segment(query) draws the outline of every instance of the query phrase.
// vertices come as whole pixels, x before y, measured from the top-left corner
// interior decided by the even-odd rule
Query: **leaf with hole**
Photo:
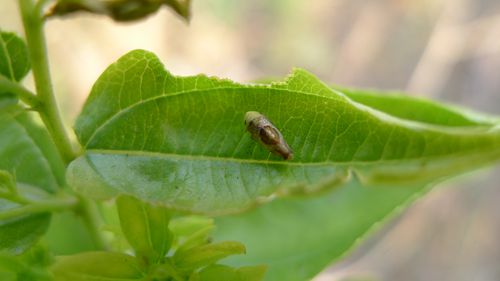
[[[95,199],[106,199],[125,194],[168,207],[197,213],[224,214],[242,211],[276,196],[312,193],[339,186],[350,180],[352,174],[364,184],[408,185],[441,180],[493,162],[500,158],[500,126],[495,122],[476,123],[465,114],[453,118],[468,120],[471,126],[451,126],[396,116],[354,101],[339,91],[333,90],[305,71],[297,69],[284,81],[266,85],[246,85],[202,75],[190,77],[176,77],[166,71],[156,56],[146,51],[137,50],[128,53],[107,69],[97,81],[75,125],[75,131],[86,152],[70,165],[67,177],[76,190]],[[294,160],[284,161],[264,148],[245,132],[244,116],[247,111],[258,111],[268,117],[281,132],[294,152]],[[435,114],[446,114],[444,108]]]

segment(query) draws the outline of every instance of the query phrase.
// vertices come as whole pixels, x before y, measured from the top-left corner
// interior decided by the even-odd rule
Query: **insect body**
[[[258,141],[262,145],[267,149],[273,153],[280,156],[286,160],[291,160],[293,157],[293,152],[284,139],[282,135],[278,129],[263,115],[258,112],[254,111],[250,111],[245,114],[245,122],[246,128],[249,132],[254,140]]]

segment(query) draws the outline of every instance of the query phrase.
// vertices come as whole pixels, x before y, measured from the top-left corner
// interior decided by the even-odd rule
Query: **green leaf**
[[[182,273],[177,270],[174,266],[172,262],[171,258],[167,258],[161,263],[155,264],[151,266],[150,267],[148,271],[148,280],[158,280],[179,281],[183,281],[185,280],[182,275]]]
[[[311,193],[338,186],[349,180],[351,174],[366,184],[381,184],[404,185],[440,180],[493,162],[500,158],[500,126],[484,124],[473,126],[443,126],[399,118],[355,102],[338,91],[333,91],[312,75],[302,70],[296,70],[285,81],[268,85],[242,85],[229,81],[204,76],[176,77],[165,71],[157,57],[147,51],[137,50],[124,56],[104,72],[96,83],[75,125],[75,131],[86,152],[69,166],[67,177],[76,190],[96,199],[107,199],[123,194],[133,195],[143,200],[182,210],[202,213],[221,214],[241,211],[277,195]],[[291,161],[284,161],[255,142],[245,130],[243,119],[245,112],[256,110],[266,115],[282,133],[285,139],[294,151],[295,158]]]
[[[121,196],[116,200],[119,215],[121,228],[130,245],[133,247],[138,257],[147,264],[155,263],[161,260],[169,250],[172,243],[173,235],[168,226],[170,219],[170,212],[163,207],[153,206],[151,204],[145,203],[133,197],[127,196]]]
[[[214,228],[214,222],[213,218],[211,218],[200,216],[181,216],[173,219],[170,224],[170,228],[176,237],[186,237],[191,236],[201,230],[208,228]]]
[[[340,91],[354,101],[378,110],[393,116],[408,120],[432,124],[452,127],[473,126],[494,126],[499,124],[500,120],[492,116],[486,116],[482,114],[473,113],[465,109],[437,103],[427,99],[409,96],[399,92],[383,92],[374,90],[354,89],[350,89],[333,86],[333,89]]]
[[[98,0],[58,0],[56,5],[50,11],[48,16],[65,15],[80,11],[90,12],[96,14],[102,14],[110,17],[117,21],[132,21],[144,18],[156,12],[164,5],[169,7],[174,10],[177,14],[186,19],[189,19],[190,15],[190,0],[158,0],[154,1],[146,0],[116,0],[112,1]]]
[[[20,218],[15,220],[5,221],[0,222],[0,251],[6,251],[12,254],[21,254],[35,244],[43,234],[47,231],[50,220],[50,214],[40,214]],[[0,199],[0,204],[5,206],[7,203],[3,200]]]
[[[199,281],[218,281],[222,280],[227,281],[258,281],[263,280],[264,276],[266,272],[267,268],[266,266],[250,266],[237,268],[233,268],[228,266],[220,265],[212,265],[207,267],[200,271],[199,276]]]
[[[109,252],[87,252],[75,255],[59,257],[52,269],[56,281],[87,281],[91,280],[100,281],[142,280],[145,274],[141,269],[135,257],[119,253]]]
[[[225,242],[213,243],[193,248],[174,255],[174,260],[176,267],[185,270],[189,270],[199,268],[216,262],[222,259],[231,255],[241,254],[245,254],[245,246],[239,242],[231,241],[223,241]]]
[[[225,262],[232,265],[259,264],[268,264],[268,271],[264,280],[269,281],[303,281],[311,279],[333,262],[345,255],[363,237],[377,229],[383,220],[387,220],[397,214],[408,204],[427,190],[424,186],[408,186],[404,187],[382,186],[374,186],[368,187],[353,183],[336,189],[321,197],[297,198],[281,198],[244,214],[217,218],[216,223],[217,227],[214,237],[218,239],[235,239],[245,244],[247,248],[247,255],[228,258]]]
[[[26,216],[19,216],[6,220],[0,220],[0,252],[3,251],[15,255],[21,254],[37,243],[41,236],[47,231],[51,217],[49,213],[43,213],[39,214]],[[26,185],[18,184],[15,192],[22,194],[26,198],[34,200],[45,198],[48,195],[40,189]],[[21,204],[8,201],[9,196],[5,196],[5,199],[0,198],[0,214],[3,212],[22,207]]]
[[[46,131],[38,126],[27,113],[16,106],[8,110],[0,111],[0,169],[6,171],[15,176],[16,185],[23,196],[32,197],[40,197],[40,191],[54,192],[64,184],[64,166],[51,139]],[[0,221],[0,250],[6,250],[15,254],[19,254],[35,244],[48,228],[50,214],[39,214],[37,215],[20,217],[7,221]],[[20,207],[21,206],[4,200],[0,200],[0,212]]]
[[[89,235],[88,230],[81,218],[73,212],[58,212],[52,214],[50,226],[44,237],[44,240],[50,248],[53,253],[57,255],[68,255],[88,251],[98,250]]]
[[[29,71],[31,66],[30,64],[28,51],[27,46],[24,41],[13,33],[0,31],[0,75],[2,75],[13,81],[20,81]]]
[[[42,281],[53,281],[46,267],[48,262],[47,257],[48,253],[44,249],[40,249],[40,247],[35,247],[35,248],[20,256],[9,255],[4,253],[0,253],[0,280],[5,281],[31,280]]]
[[[210,225],[199,230],[186,238],[184,242],[176,249],[176,255],[178,255],[190,249],[204,245],[210,243],[210,239],[209,235],[213,232],[214,226]]]
[[[60,188],[64,183],[64,165],[48,133],[33,121],[30,114],[20,109],[0,112],[0,169],[6,170],[15,175],[17,182],[39,187],[49,192],[54,192]]]
[[[0,111],[8,110],[8,109],[13,107],[17,104],[19,99],[18,98],[17,96],[10,93],[2,93],[2,89],[0,89]]]
[[[15,182],[13,176],[8,172],[4,170],[0,170],[0,193],[2,192],[8,192],[10,193],[15,192],[16,187],[15,186]]]

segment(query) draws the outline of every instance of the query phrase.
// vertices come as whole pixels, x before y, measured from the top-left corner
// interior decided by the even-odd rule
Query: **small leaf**
[[[24,252],[20,257],[24,263],[28,264],[33,267],[45,268],[51,265],[54,261],[54,257],[51,250],[43,243],[39,243],[28,251]]]
[[[170,219],[170,214],[168,210],[163,207],[153,206],[150,204],[142,202],[134,197],[126,196],[121,196],[116,200],[122,230],[129,243],[135,250],[137,256],[147,264],[155,263],[165,256],[171,245],[173,237],[172,233],[168,227]]]
[[[16,192],[15,191],[15,183],[12,175],[8,172],[4,170],[0,170],[0,191],[1,193],[3,188],[5,190],[10,193]]]
[[[0,31],[0,75],[2,75],[13,81],[20,81],[29,71],[31,66],[30,65],[28,50],[26,45],[24,41],[13,33]]]
[[[0,222],[0,251],[6,251],[9,253],[17,255],[22,253],[34,245],[47,230],[50,220],[50,214],[44,213],[20,218],[15,220]],[[0,204],[5,206],[7,203],[0,199]]]
[[[388,109],[384,112],[355,101],[342,93],[331,89],[306,71],[297,69],[285,81],[266,85],[245,85],[206,76],[176,77],[165,71],[157,57],[146,51],[137,50],[125,55],[103,73],[95,85],[75,125],[75,131],[86,152],[69,165],[67,177],[76,190],[95,199],[108,199],[124,194],[132,195],[142,200],[185,211],[216,215],[239,212],[278,196],[309,194],[341,186],[356,177],[365,185],[381,184],[399,186],[436,182],[500,160],[500,122],[479,122],[469,114],[454,114],[448,107],[425,109],[424,104],[419,115],[413,118]],[[245,132],[243,119],[247,111],[257,111],[268,117],[281,132],[294,153],[294,160],[285,161],[271,154]],[[436,120],[425,119],[425,112],[436,112]],[[447,117],[455,120],[445,123]]]
[[[29,113],[18,108],[13,110],[5,111],[0,112],[0,169],[6,170],[15,175],[18,182],[41,188],[49,192],[54,192],[60,188],[64,183],[64,165],[48,133],[34,122]]]
[[[182,254],[184,252],[190,249],[204,245],[209,243],[210,241],[209,235],[210,235],[214,228],[214,227],[215,226],[212,225],[205,227],[194,233],[185,239],[185,241],[178,247],[176,251],[176,255]]]
[[[185,270],[194,269],[202,267],[216,262],[230,255],[243,254],[245,253],[245,246],[239,242],[229,241],[223,241],[225,242],[214,243],[205,245],[188,250],[174,256],[175,265],[179,268]]]
[[[208,228],[214,228],[214,222],[213,218],[211,218],[200,216],[182,216],[180,217],[173,218],[170,224],[170,228],[174,234],[178,237],[187,237],[192,235],[203,229]]]
[[[40,238],[47,230],[50,222],[51,216],[49,213],[41,213],[39,214],[14,217],[7,220],[0,220],[0,251],[15,255],[20,255],[38,242]],[[26,198],[34,200],[46,198],[47,193],[37,188],[18,183],[16,192],[21,194]],[[23,205],[0,198],[0,213],[10,211],[14,209],[23,207]],[[6,198],[10,198],[10,196],[6,196]]]
[[[0,169],[5,170],[16,177],[16,186],[23,189],[19,192],[26,197],[40,196],[41,191],[54,192],[64,184],[64,165],[54,145],[47,132],[36,124],[28,113],[16,106],[8,110],[0,110]],[[35,244],[48,228],[50,214],[40,214],[38,215],[19,217],[9,221],[0,221],[0,250],[6,250],[15,254],[19,254]],[[0,212],[21,206],[2,200],[0,204]]]
[[[148,273],[148,280],[161,280],[184,281],[185,279],[183,278],[181,273],[174,267],[170,258],[169,258],[164,261],[164,262],[150,266]],[[167,278],[172,278],[170,279]]]
[[[267,266],[250,266],[237,268],[233,268],[228,266],[220,265],[212,265],[207,267],[200,271],[199,276],[199,281],[218,281],[222,280],[227,281],[259,281],[264,279],[264,276],[267,270]]]
[[[44,236],[44,240],[50,248],[53,253],[57,255],[69,255],[87,251],[93,251],[98,250],[94,244],[83,221],[80,216],[77,215],[73,212],[58,212],[52,214],[50,226],[47,232]]]
[[[88,252],[75,255],[59,257],[52,269],[56,281],[87,281],[92,280],[101,281],[114,280],[112,281],[129,280],[142,280],[145,274],[141,270],[136,258],[125,254],[110,252]]]
[[[33,280],[40,281],[54,281],[50,274],[46,269],[47,264],[40,263],[39,261],[30,259],[30,255],[39,255],[40,253],[37,249],[37,253],[33,253],[30,251],[25,254],[21,256],[17,256],[9,255],[5,253],[0,253],[0,280],[5,281]],[[42,256],[37,256],[40,258],[45,258]]]

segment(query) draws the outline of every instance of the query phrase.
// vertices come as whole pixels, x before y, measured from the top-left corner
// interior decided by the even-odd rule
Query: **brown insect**
[[[244,120],[246,128],[251,135],[253,139],[257,141],[262,145],[268,150],[273,153],[280,156],[285,160],[291,160],[293,157],[293,152],[289,146],[284,139],[281,133],[265,116],[258,112],[254,111],[250,111],[245,114]]]

